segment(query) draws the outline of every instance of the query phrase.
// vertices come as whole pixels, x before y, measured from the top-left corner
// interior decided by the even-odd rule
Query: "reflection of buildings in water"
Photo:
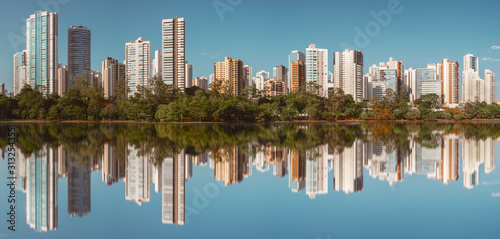
[[[128,150],[129,151],[128,156],[126,161],[125,180],[124,178],[126,188],[125,192],[126,200],[132,201],[142,205],[142,203],[150,201],[151,175],[150,157],[150,153],[146,153],[146,155],[139,155],[139,149],[136,149],[133,145],[129,145]]]
[[[162,193],[162,222],[166,224],[171,224],[184,225],[185,221],[185,192],[186,172],[185,167],[186,162],[184,153],[180,153],[170,157],[165,158],[159,167],[159,171],[161,175],[158,182],[160,190],[158,191]]]
[[[74,156],[69,154],[68,159],[68,214],[73,217],[81,217],[85,216],[90,213],[91,197],[90,198],[91,186],[91,180],[90,176],[91,170],[91,159],[76,160]]]
[[[68,155],[69,157],[67,150],[62,147],[64,146],[59,146],[57,150],[58,166],[58,178],[61,179],[64,177],[67,177],[68,169]]]
[[[369,158],[365,165],[368,170],[370,175],[374,178],[378,177],[384,181],[388,181],[390,186],[394,185],[395,182],[402,181],[404,176],[404,161],[403,159],[406,155],[406,151],[399,148],[394,149],[390,152],[388,152],[388,148],[381,143],[383,142],[378,142],[374,143],[366,142],[364,145],[364,149],[367,151],[364,158]],[[366,156],[370,155],[370,157]]]
[[[279,177],[279,178],[284,177],[287,173],[287,168],[286,164],[287,160],[287,155],[288,151],[286,148],[282,148],[274,146],[273,146],[269,143],[268,143],[265,148],[266,161],[267,163],[273,165],[273,175]]]
[[[343,152],[336,152],[334,158],[335,158],[334,165],[334,191],[343,191],[347,194],[355,192],[360,192],[363,187],[363,144],[361,140],[356,140],[352,146],[344,148]]]
[[[306,195],[313,199],[318,195],[328,193],[328,145],[324,144],[312,150],[306,151],[306,171],[305,175],[306,179]]]
[[[185,156],[185,179],[186,183],[191,177],[192,179],[193,170],[192,161],[193,163],[192,158],[194,156],[187,154]]]
[[[76,216],[80,217],[85,216],[89,214],[91,210],[91,159],[87,159],[77,160],[73,155],[69,155],[68,160],[68,214],[73,217]]]
[[[422,146],[421,144],[417,144],[416,149],[416,153],[415,168],[417,174],[426,174],[430,178],[436,178],[435,174],[436,176],[438,166],[441,162],[441,148],[442,147],[438,146],[434,148]]]
[[[125,164],[123,161],[119,161],[116,155],[116,146],[111,145],[106,142],[103,147],[102,166],[102,181],[109,186],[119,181],[118,180],[125,177]]]
[[[445,185],[453,181],[458,181],[460,173],[459,150],[459,140],[458,136],[453,134],[444,135],[441,143],[441,162],[438,166],[438,169],[436,175],[436,179],[441,180]]]
[[[17,179],[16,182],[16,189],[21,191],[26,194],[27,180],[27,169],[28,165],[27,164],[27,160],[25,156],[21,154],[20,150],[17,147],[15,150],[15,166]]]
[[[495,170],[495,141],[491,138],[489,139],[487,139],[485,143],[485,173],[488,174]]]
[[[26,178],[26,218],[27,224],[36,231],[41,231],[56,230],[58,227],[58,189],[57,156],[56,151],[44,146],[44,148],[28,157],[25,158],[20,155],[16,155],[20,158],[24,159],[19,161],[25,160]]]
[[[236,146],[231,148],[219,149],[218,153],[219,157],[215,161],[214,176],[215,180],[220,181],[224,181],[226,186],[228,186],[234,183],[240,183],[243,179],[243,165],[245,162],[243,153],[240,147]]]
[[[243,165],[243,174],[244,178],[248,178],[248,177],[252,176],[252,172],[253,164],[255,156],[248,156],[250,157],[245,157],[245,161]]]
[[[463,139],[462,144],[462,164],[464,176],[464,188],[471,189],[479,183],[479,168],[481,164],[485,163],[485,173],[489,173],[495,168],[494,161],[495,146],[492,137],[485,140]]]
[[[266,155],[265,151],[258,151],[255,156],[255,157],[253,161],[253,165],[255,166],[256,170],[262,173],[269,171],[270,167],[269,164],[266,159]]]
[[[289,187],[292,191],[293,192],[300,192],[305,186],[306,166],[306,162],[305,153],[301,153],[297,150],[290,150],[289,157],[288,161],[289,161],[288,165],[289,169]]]
[[[205,167],[208,163],[208,152],[205,152],[198,155],[193,155],[192,161],[196,166],[200,166]]]

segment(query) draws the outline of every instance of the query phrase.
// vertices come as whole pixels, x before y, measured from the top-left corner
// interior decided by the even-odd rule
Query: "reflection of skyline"
[[[26,193],[27,224],[36,231],[56,230],[58,226],[58,179],[68,178],[68,215],[73,216],[84,216],[90,213],[91,205],[91,172],[101,170],[103,183],[109,186],[116,184],[122,179],[125,185],[125,199],[140,204],[151,201],[151,188],[162,196],[162,223],[167,224],[184,225],[186,220],[186,182],[193,177],[193,167],[209,165],[213,170],[214,181],[223,181],[226,186],[234,186],[258,172],[272,174],[277,178],[288,176],[288,188],[295,193],[301,192],[312,199],[328,193],[328,178],[331,170],[333,174],[333,189],[348,194],[362,191],[364,184],[363,170],[366,169],[370,176],[388,182],[391,186],[397,183],[401,183],[410,175],[421,175],[448,184],[459,181],[462,171],[464,188],[471,189],[479,184],[479,168],[484,163],[484,174],[495,171],[495,143],[493,139],[467,139],[462,135],[440,133],[439,137],[418,141],[418,135],[410,136],[408,143],[396,146],[384,141],[377,141],[370,138],[361,140],[357,139],[349,146],[342,148],[324,144],[317,147],[300,150],[277,146],[267,143],[263,145],[249,144],[245,146],[228,146],[215,151],[192,155],[182,150],[160,161],[155,161],[151,154],[157,149],[131,145],[119,147],[111,142],[104,142],[102,146],[102,154],[97,157],[75,157],[62,146],[55,149],[46,147],[26,157],[17,148],[16,167],[17,178],[16,189]]]
[[[334,191],[343,191],[347,194],[355,192],[361,192],[363,185],[363,144],[360,140],[356,140],[351,147],[345,147],[342,152],[335,152],[334,157]]]
[[[185,219],[185,192],[186,172],[185,168],[186,164],[185,158],[185,154],[182,152],[171,157],[164,158],[161,167],[161,178],[159,182],[161,182],[161,187],[162,201],[162,222],[166,224],[171,224],[184,225]]]
[[[488,174],[495,168],[494,156],[495,154],[495,148],[494,143],[492,138],[484,140],[480,140],[464,139],[462,142],[462,163],[464,178],[464,188],[471,189],[479,184],[479,168],[481,164],[485,163],[485,173]]]
[[[72,217],[76,216],[81,217],[85,216],[89,214],[91,210],[91,159],[78,161],[70,154],[68,158],[69,165],[68,170],[68,212]]]
[[[54,150],[53,150],[48,147],[46,147],[26,158],[26,218],[27,224],[36,231],[41,231],[56,230],[58,227],[58,184],[57,161],[57,156]]]
[[[150,202],[151,178],[151,173],[150,154],[142,155],[139,154],[139,149],[132,145],[128,145],[128,155],[126,163],[125,178],[125,194],[126,200],[130,201],[135,202],[140,205],[145,202]]]

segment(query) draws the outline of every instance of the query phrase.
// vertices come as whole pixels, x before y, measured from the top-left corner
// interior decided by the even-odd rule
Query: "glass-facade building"
[[[37,11],[26,20],[26,36],[27,58],[27,82],[31,87],[39,90],[45,95],[51,94],[57,92],[57,80],[58,58],[58,17],[57,13],[50,13],[46,11]]]
[[[417,99],[424,95],[429,94],[435,94],[441,97],[441,80],[436,80],[435,70],[430,68],[423,68],[421,69],[416,69],[417,96],[416,97]]]
[[[91,82],[92,71],[91,66],[91,30],[86,27],[82,26],[71,26],[68,30],[68,61],[69,83],[69,87],[72,87],[75,83],[75,78],[80,77],[86,75],[89,82]]]

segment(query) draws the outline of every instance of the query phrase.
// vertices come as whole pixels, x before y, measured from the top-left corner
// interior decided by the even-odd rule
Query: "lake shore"
[[[459,120],[447,120],[443,119],[431,120],[372,120],[352,119],[347,120],[304,120],[282,121],[257,122],[241,121],[216,122],[202,121],[193,121],[177,122],[173,121],[165,122],[143,121],[129,120],[102,120],[98,121],[82,120],[66,120],[60,121],[38,120],[0,120],[0,125],[17,124],[89,124],[255,124],[294,123],[370,123],[500,123],[500,119],[481,119]]]

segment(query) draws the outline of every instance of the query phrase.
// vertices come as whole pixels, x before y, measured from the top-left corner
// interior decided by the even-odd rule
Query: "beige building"
[[[271,78],[270,80],[266,81],[266,96],[270,98],[271,97],[278,95],[284,95],[285,93],[285,81],[279,80],[278,80],[275,78]]]
[[[224,93],[229,92],[236,96],[240,94],[246,85],[243,79],[243,62],[240,60],[234,60],[230,57],[225,57],[225,62],[218,62],[214,64],[214,75],[215,81],[222,81],[222,88]]]
[[[440,77],[442,86],[441,87],[441,94],[443,98],[445,104],[459,104],[460,85],[459,87],[460,72],[459,74],[460,68],[458,62],[453,62],[448,59],[443,59],[440,64],[441,69],[438,72],[438,77]]]
[[[69,75],[68,66],[66,65],[62,66],[64,65],[61,63],[59,63],[58,72],[58,78],[57,91],[59,96],[62,97],[66,92],[69,88]]]
[[[102,83],[105,99],[115,95],[115,91],[119,81],[125,81],[125,65],[120,63],[116,60],[110,57],[102,62]]]
[[[291,62],[290,74],[291,78],[290,83],[291,81],[290,91],[293,92],[297,92],[303,89],[305,89],[306,85],[306,67],[304,62],[300,60],[295,60]]]

